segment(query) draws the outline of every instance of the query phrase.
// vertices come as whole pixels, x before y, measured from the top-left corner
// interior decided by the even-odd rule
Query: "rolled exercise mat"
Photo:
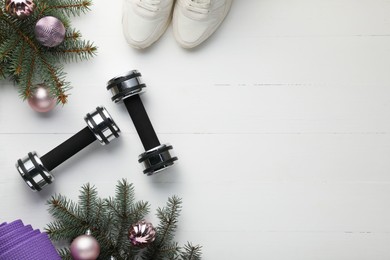
[[[25,226],[21,220],[17,220],[8,224],[4,222],[0,227],[0,260],[61,260],[61,259],[46,233],[42,233],[38,230],[33,230],[31,225]]]
[[[6,243],[18,238],[22,235],[27,233],[28,232],[33,230],[31,226],[29,225],[27,226],[23,226],[16,228],[13,230],[1,236],[0,237],[0,248]]]
[[[0,237],[1,237],[9,232],[11,232],[15,230],[16,229],[20,228],[24,226],[23,222],[21,220],[17,220],[7,224],[9,223],[2,223],[5,224],[1,226],[0,229]]]

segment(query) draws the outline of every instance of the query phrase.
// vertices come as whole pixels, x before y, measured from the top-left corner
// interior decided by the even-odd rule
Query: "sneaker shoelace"
[[[211,5],[211,0],[187,0],[187,9],[201,14],[207,14]]]
[[[153,12],[157,12],[159,9],[159,5],[161,1],[159,0],[139,0],[138,5],[143,8],[149,11]]]

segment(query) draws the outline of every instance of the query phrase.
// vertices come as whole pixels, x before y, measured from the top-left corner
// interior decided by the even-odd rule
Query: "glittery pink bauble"
[[[129,239],[131,243],[135,246],[142,247],[144,247],[148,245],[154,241],[156,236],[156,231],[152,224],[143,220],[136,223],[131,226],[129,230]]]
[[[35,35],[38,42],[47,47],[55,47],[62,43],[65,37],[66,31],[66,30],[63,24],[58,18],[51,16],[47,16],[38,20],[35,27]]]
[[[38,112],[42,113],[51,111],[55,106],[56,104],[56,98],[50,94],[49,90],[46,85],[42,84],[39,84],[34,87],[30,97],[28,97],[28,102],[32,109],[33,109]]]
[[[97,259],[100,253],[100,247],[98,241],[93,237],[89,235],[81,235],[74,239],[70,247],[71,254],[74,260],[93,260]]]
[[[6,3],[5,8],[6,12],[13,16],[20,18],[23,18],[28,16],[33,13],[35,6],[33,0],[7,0]]]

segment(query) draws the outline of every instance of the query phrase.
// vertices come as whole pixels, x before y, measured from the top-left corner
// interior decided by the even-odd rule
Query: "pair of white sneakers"
[[[158,40],[166,30],[172,20],[175,39],[183,48],[192,48],[202,43],[213,34],[220,25],[228,13],[233,0],[124,0],[123,17],[123,29],[126,40],[133,47],[139,49],[143,49],[148,47]]]

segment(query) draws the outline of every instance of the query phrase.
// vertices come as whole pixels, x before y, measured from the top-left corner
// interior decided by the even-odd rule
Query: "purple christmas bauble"
[[[71,254],[74,260],[93,260],[97,259],[100,253],[100,247],[98,241],[93,237],[89,235],[81,235],[74,239],[70,247]]]
[[[47,47],[55,47],[62,43],[65,37],[66,31],[66,30],[63,24],[58,18],[51,16],[47,16],[38,20],[38,21],[35,26],[35,35],[38,42]]]
[[[145,247],[147,246],[155,240],[156,236],[156,230],[151,223],[150,223],[143,220],[131,225],[131,226],[129,230],[129,239],[132,245],[140,247]]]
[[[35,86],[31,94],[28,98],[28,102],[31,108],[36,111],[42,113],[48,112],[52,110],[55,107],[56,103],[56,99],[50,92],[47,86],[43,84],[39,84]]]
[[[33,0],[7,0],[5,6],[5,8],[6,12],[13,16],[20,18],[23,18],[28,16],[34,12],[35,6]]]

